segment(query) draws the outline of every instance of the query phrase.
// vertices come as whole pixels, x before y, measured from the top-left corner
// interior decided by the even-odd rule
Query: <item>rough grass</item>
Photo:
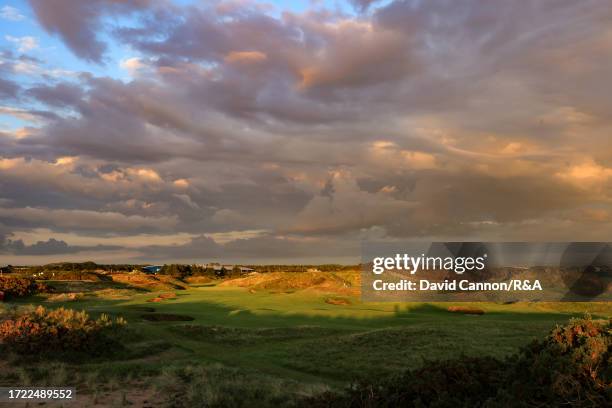
[[[126,291],[125,294],[133,295],[144,290],[135,286],[126,285],[121,283],[110,281],[62,281],[48,280],[50,281],[43,281],[52,289],[54,294],[59,294],[63,293],[68,294],[76,293],[87,294],[101,294],[105,293],[118,292],[122,290]]]
[[[309,289],[315,291],[357,295],[359,292],[359,286],[357,278],[358,273],[345,272],[342,274],[331,272],[310,272],[296,273],[274,272],[261,274],[257,273],[251,274],[247,277],[229,280],[220,284],[220,286],[235,286],[248,288],[256,291],[260,290],[293,292],[292,291]]]
[[[298,401],[306,396],[320,393],[326,390],[326,386],[307,384],[293,380],[273,377],[249,370],[230,368],[216,364],[208,366],[197,366],[189,365],[183,368],[165,370],[156,380],[157,387],[159,394],[165,396],[163,401],[177,407],[217,407],[221,408],[256,407],[284,407],[296,405]]]
[[[211,278],[212,277],[204,276],[193,276],[185,278],[185,282],[186,282],[191,285],[204,284],[210,283],[212,282],[216,282],[216,280]]]
[[[241,328],[217,326],[189,325],[181,325],[173,328],[174,332],[186,338],[212,343],[218,343],[226,345],[234,345],[251,346],[262,343],[295,340],[312,339],[340,334],[346,331],[341,330],[311,326],[304,326],[281,328]]]
[[[314,279],[317,274],[276,273],[256,275],[213,286],[181,283],[188,289],[180,290],[166,286],[166,282],[147,275],[144,283],[138,278],[121,282],[57,283],[66,291],[84,293],[83,298],[46,303],[48,307],[63,306],[87,310],[93,317],[104,313],[124,316],[139,337],[126,342],[129,352],[123,360],[94,361],[66,368],[84,392],[91,393],[95,389],[86,385],[115,383],[108,397],[100,396],[100,401],[115,401],[121,389],[141,395],[126,395],[138,407],[143,395],[160,397],[149,385],[167,369],[173,376],[197,362],[196,367],[223,366],[222,375],[212,374],[208,378],[227,378],[206,392],[219,393],[228,384],[263,389],[292,388],[279,379],[300,385],[294,392],[307,392],[308,387],[341,388],[356,378],[392,375],[410,368],[417,368],[426,360],[455,357],[459,355],[504,357],[515,352],[535,338],[542,338],[551,328],[585,312],[604,318],[612,317],[612,305],[605,303],[519,303],[506,305],[489,303],[445,304],[422,304],[364,303],[353,293],[359,286],[353,272],[320,273],[323,279]],[[4,356],[0,356],[0,384],[11,385],[20,384],[17,370],[26,370],[32,383],[40,383],[44,376],[32,375],[33,365],[20,366],[18,360],[7,367],[1,365]],[[152,322],[143,319],[143,315],[159,314],[193,316],[188,325],[179,321]],[[31,297],[0,305],[0,321],[3,309],[47,301],[45,297]],[[475,316],[447,312],[449,306],[475,307],[485,311],[485,315]],[[169,291],[177,298],[153,304],[146,301]],[[184,381],[178,381],[176,392],[193,392],[196,407],[198,389],[188,390]],[[349,300],[344,304],[326,303],[331,297]],[[278,394],[279,398],[290,398],[282,389]],[[157,407],[161,400],[149,399]]]
[[[113,274],[112,277],[113,281],[125,284],[150,291],[161,291],[182,290],[186,289],[188,285],[185,282],[178,280],[166,275],[153,275],[137,272],[131,272],[129,273]]]
[[[508,358],[498,359],[487,356],[470,357],[463,355],[459,357],[424,362],[419,368],[407,370],[400,374],[390,377],[375,377],[365,378],[341,393],[327,392],[313,398],[306,398],[301,407],[361,407],[528,407],[563,406],[587,408],[608,406],[612,392],[611,354],[612,350],[612,328],[609,321],[595,321],[588,317],[581,319],[573,319],[565,325],[555,328],[545,338],[536,340]]]

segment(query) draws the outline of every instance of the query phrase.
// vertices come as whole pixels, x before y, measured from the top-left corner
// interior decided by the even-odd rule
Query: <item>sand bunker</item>
[[[339,305],[337,306],[344,305],[351,305],[352,303],[349,299],[337,297],[330,297],[325,299],[325,303],[333,305]]]
[[[447,310],[452,313],[457,313],[475,315],[481,315],[485,313],[486,312],[482,309],[466,306],[449,306]]]

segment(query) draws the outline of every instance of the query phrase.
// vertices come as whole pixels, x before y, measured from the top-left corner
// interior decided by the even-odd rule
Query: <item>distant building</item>
[[[224,275],[233,272],[233,271],[237,266],[233,265],[218,265],[214,264],[207,267],[211,267],[214,270],[216,275]],[[254,271],[255,270],[251,268],[238,266],[238,267],[240,270],[241,274],[246,274]]]
[[[162,268],[162,266],[158,265],[150,265],[152,266],[148,266],[142,267],[142,271],[146,273],[152,274],[156,274],[160,272]]]

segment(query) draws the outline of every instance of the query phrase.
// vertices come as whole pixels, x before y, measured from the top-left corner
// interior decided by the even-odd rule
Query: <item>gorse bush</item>
[[[103,314],[99,319],[93,319],[84,311],[79,312],[74,310],[61,308],[52,310],[39,306],[33,311],[12,316],[0,323],[0,344],[4,351],[27,356],[63,355],[67,353],[80,352],[90,355],[101,355],[112,349],[120,348],[120,344],[115,340],[113,334],[126,325],[126,321],[122,318],[112,319]]]
[[[29,278],[7,277],[0,277],[0,292],[3,292],[3,297],[6,299],[13,297],[17,297],[26,296],[41,292],[46,292],[49,290],[45,284],[38,283],[34,280]]]
[[[343,393],[327,393],[304,399],[300,406],[312,408],[321,407],[475,407],[541,407],[548,406],[597,407],[609,406],[612,399],[612,326],[610,322],[605,323],[593,321],[589,316],[583,319],[573,319],[565,326],[555,328],[544,340],[535,341],[504,361],[489,357],[479,358],[464,357],[457,359],[427,363],[420,369],[408,371],[401,375],[375,382],[361,382],[350,387]]]
[[[541,405],[545,403],[570,406],[604,406],[612,400],[612,323],[601,324],[588,317],[583,319],[572,319],[568,325],[556,328],[543,340],[534,341],[515,356],[509,359],[506,389],[501,392],[500,398],[510,401],[518,399],[526,406]]]

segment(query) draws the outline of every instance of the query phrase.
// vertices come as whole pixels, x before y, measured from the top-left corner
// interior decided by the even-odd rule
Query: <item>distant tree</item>
[[[241,275],[241,270],[240,266],[237,266],[237,265],[232,268],[231,272],[229,272],[228,277],[233,278],[240,277]]]
[[[190,265],[174,264],[164,265],[161,269],[159,273],[162,274],[172,276],[173,278],[182,279],[192,274],[192,269]]]

